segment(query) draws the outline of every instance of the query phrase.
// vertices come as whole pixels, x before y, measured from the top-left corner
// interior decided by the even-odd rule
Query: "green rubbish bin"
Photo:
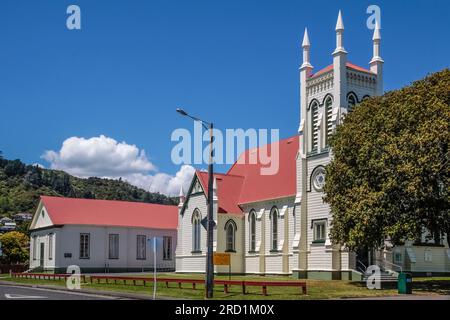
[[[412,274],[408,273],[400,273],[398,277],[398,293],[401,294],[412,294]]]

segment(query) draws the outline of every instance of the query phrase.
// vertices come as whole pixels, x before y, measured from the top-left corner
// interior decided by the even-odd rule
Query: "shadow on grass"
[[[450,280],[434,280],[418,281],[414,281],[413,279],[413,290],[414,292],[431,293],[442,295],[450,295]]]

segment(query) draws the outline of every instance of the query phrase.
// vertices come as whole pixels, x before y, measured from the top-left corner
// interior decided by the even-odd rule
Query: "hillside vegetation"
[[[0,151],[0,216],[9,216],[21,212],[27,212],[34,213],[41,195],[73,197],[78,198],[131,201],[164,204],[176,204],[176,199],[157,193],[151,193],[131,185],[125,181],[99,178],[91,178],[83,179],[72,176],[62,171],[44,169],[37,166],[27,165],[19,160],[10,160],[4,159]]]

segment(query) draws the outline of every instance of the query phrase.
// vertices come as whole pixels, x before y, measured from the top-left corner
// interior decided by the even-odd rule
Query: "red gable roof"
[[[177,206],[164,205],[122,201],[100,200],[67,198],[59,197],[41,196],[41,200],[47,211],[54,225],[98,225],[147,228],[158,229],[177,229],[178,219],[178,211]]]
[[[238,205],[240,192],[244,181],[244,177],[240,176],[231,175],[225,174],[213,174],[216,179],[217,186],[218,206],[218,213],[240,213],[241,211]],[[201,171],[197,171],[197,175],[206,195],[208,194],[208,173]]]
[[[299,136],[296,136],[254,149],[248,150],[241,155],[239,159],[230,169],[227,174],[214,174],[217,182],[217,190],[219,213],[241,213],[242,211],[239,205],[242,204],[291,196],[296,195],[296,157],[299,146]],[[278,173],[271,175],[262,175],[260,169],[271,166],[262,164],[258,156],[257,162],[253,164],[249,163],[250,157],[254,154],[270,155],[277,146],[279,148]],[[207,172],[197,171],[196,174],[207,196],[208,187],[208,176]]]
[[[239,199],[240,204],[291,196],[296,194],[296,158],[299,147],[299,135],[273,143],[256,149],[248,150],[242,154],[238,161],[229,170],[228,174],[245,176],[244,184]],[[252,153],[258,152],[257,154],[267,155],[272,153],[276,146],[279,149],[278,172],[272,175],[261,175],[261,168],[268,167],[260,162],[258,157],[258,164],[246,164],[244,159],[248,160]]]
[[[357,71],[368,73],[372,73],[371,71],[364,68],[356,65],[352,63],[348,62],[347,61],[346,67],[347,65],[347,68],[353,69]],[[329,71],[333,70],[334,67],[332,63],[331,65],[328,66],[311,75],[310,77],[315,77],[325,73]]]

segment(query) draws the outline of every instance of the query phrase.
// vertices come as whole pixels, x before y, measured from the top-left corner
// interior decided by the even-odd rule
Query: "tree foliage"
[[[3,256],[0,258],[3,263],[23,263],[28,261],[29,255],[28,251],[29,242],[28,237],[24,234],[16,231],[12,231],[0,235],[0,240]]]
[[[34,212],[38,204],[40,195],[60,196],[80,198],[114,200],[134,201],[141,202],[165,204],[176,204],[176,200],[159,193],[151,193],[131,185],[125,181],[119,180],[96,178],[81,179],[70,175],[62,171],[44,169],[37,166],[26,165],[19,160],[8,160],[3,158],[0,152],[0,215],[10,216],[20,212]]]
[[[327,177],[324,200],[330,204],[333,219],[330,237],[336,242],[353,249],[367,247],[382,247],[387,238],[397,245],[407,240],[416,240],[424,229],[438,241],[445,234],[450,235],[449,185],[450,103],[450,70],[446,69],[402,89],[388,93],[381,97],[375,97],[365,100],[347,116],[330,141],[334,158],[327,168]]]

